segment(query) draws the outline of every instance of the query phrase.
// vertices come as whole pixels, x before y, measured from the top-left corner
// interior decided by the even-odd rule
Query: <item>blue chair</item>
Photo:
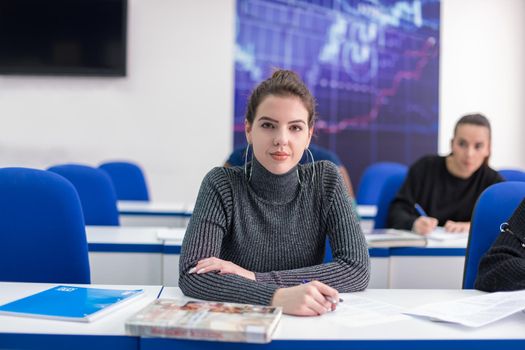
[[[107,162],[100,165],[99,168],[107,172],[113,182],[116,192],[118,200],[121,200],[149,201],[149,196],[148,189],[144,174],[141,168],[136,164],[129,162]]]
[[[323,261],[323,263],[328,263],[333,261],[332,251],[330,243],[328,237],[326,240],[325,251],[325,255]]]
[[[358,189],[356,201],[360,205],[378,205],[380,193],[382,188],[382,185],[391,174],[395,174],[407,171],[407,167],[403,164],[392,162],[379,162],[373,164],[366,168],[366,169],[362,176]]]
[[[0,174],[0,280],[17,282],[73,283],[90,284],[90,273],[87,242],[81,205],[77,192],[70,182],[56,174],[40,170],[21,168],[2,168]]]
[[[119,226],[119,213],[117,207],[117,199],[114,187],[109,175],[105,172],[99,169],[87,166],[75,164],[67,164],[50,167],[48,170],[56,173],[68,179],[75,187],[80,198],[84,215],[86,225]]]
[[[381,187],[378,200],[377,207],[377,211],[376,215],[374,219],[374,229],[380,229],[387,228],[387,220],[390,206],[402,185],[405,180],[408,170],[406,167],[404,168],[399,167],[388,176]]]
[[[506,222],[520,203],[525,197],[525,182],[503,182],[488,187],[479,197],[473,212],[464,268],[463,289],[472,289],[476,278],[480,261],[482,257],[489,249],[499,234],[501,223]]]
[[[507,181],[518,181],[525,182],[525,172],[520,170],[514,169],[502,169],[498,171],[501,176]]]

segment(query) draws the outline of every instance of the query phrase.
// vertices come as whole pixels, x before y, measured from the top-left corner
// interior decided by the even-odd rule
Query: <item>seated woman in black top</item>
[[[475,284],[475,288],[489,292],[518,290],[525,289],[525,198],[514,213],[508,223],[508,227],[502,232],[485,255],[480,262],[477,278]]]
[[[411,230],[421,234],[428,234],[438,226],[444,226],[445,230],[451,232],[465,232],[469,230],[472,211],[476,201],[482,191],[491,185],[503,181],[500,175],[488,166],[488,161],[490,154],[491,130],[490,124],[486,117],[480,114],[463,116],[455,125],[454,136],[451,142],[451,152],[447,157],[435,156],[425,156],[412,165],[406,179],[389,210],[388,225],[393,228]],[[415,208],[416,203],[422,207],[426,214],[421,216]]]

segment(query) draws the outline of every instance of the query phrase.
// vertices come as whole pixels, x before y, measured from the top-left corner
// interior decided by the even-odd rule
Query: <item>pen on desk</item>
[[[159,299],[163,291],[164,287],[165,286],[162,286],[157,296],[157,299]]]
[[[417,202],[416,204],[415,202],[414,207],[420,216],[424,216],[424,217],[428,216],[426,212],[423,209]]]
[[[310,280],[304,279],[303,281],[302,279],[302,284],[305,284],[310,282]],[[334,304],[337,302],[333,300],[332,299],[327,297],[326,299],[330,301],[330,302]],[[341,298],[339,298],[339,302],[343,302],[345,301]]]

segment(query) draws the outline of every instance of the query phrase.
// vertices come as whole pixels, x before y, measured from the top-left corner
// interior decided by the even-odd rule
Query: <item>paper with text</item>
[[[435,303],[421,306],[404,313],[410,315],[427,317],[436,321],[442,321],[456,323],[471,327],[480,327],[491,323],[525,309],[525,291],[518,291],[514,292],[500,292],[471,297],[466,298],[449,302]]]

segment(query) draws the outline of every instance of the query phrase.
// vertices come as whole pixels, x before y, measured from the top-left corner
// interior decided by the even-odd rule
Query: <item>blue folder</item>
[[[88,322],[97,318],[108,312],[125,303],[134,299],[143,293],[143,289],[133,290],[101,289],[60,285],[15,301],[0,306],[0,314],[58,319],[71,321]]]

